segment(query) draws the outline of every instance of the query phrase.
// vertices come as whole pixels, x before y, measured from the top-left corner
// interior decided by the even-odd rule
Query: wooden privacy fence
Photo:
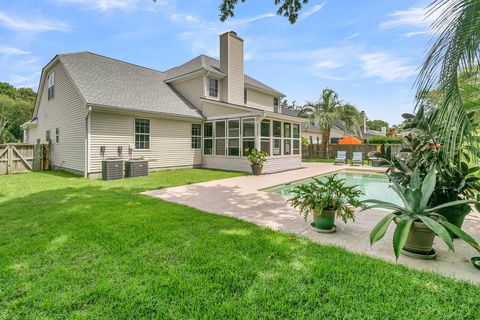
[[[357,144],[353,145],[343,144],[327,144],[327,151],[322,144],[311,144],[308,146],[303,148],[302,158],[307,159],[317,158],[324,159],[335,159],[338,151],[346,151],[348,160],[352,158],[352,152],[362,152],[365,160],[367,158],[367,154],[371,151],[380,151],[381,144]],[[387,146],[391,146],[393,154],[399,153],[402,148],[401,144],[384,145]]]
[[[49,170],[49,159],[50,151],[49,145],[44,145],[37,143],[36,145],[32,144],[15,143],[11,144],[0,144],[0,175],[34,171]]]

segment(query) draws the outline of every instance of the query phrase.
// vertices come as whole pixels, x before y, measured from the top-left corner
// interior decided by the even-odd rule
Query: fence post
[[[13,151],[10,145],[7,144],[6,146],[7,150],[7,162],[6,173],[7,175],[12,173],[13,167]]]
[[[33,155],[34,159],[33,160],[33,171],[41,171],[41,162],[42,151],[40,143],[40,139],[37,139],[37,142],[35,146],[34,145]]]

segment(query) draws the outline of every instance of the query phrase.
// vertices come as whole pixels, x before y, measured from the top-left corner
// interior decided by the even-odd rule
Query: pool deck
[[[171,188],[148,191],[143,194],[182,204],[208,212],[233,217],[277,230],[299,235],[321,244],[330,244],[340,246],[352,252],[360,253],[383,259],[388,261],[395,262],[392,245],[393,226],[390,227],[385,237],[372,247],[369,243],[369,234],[374,225],[385,215],[386,211],[378,210],[369,210],[357,213],[355,222],[346,224],[337,220],[337,232],[332,234],[321,234],[314,231],[310,225],[310,221],[305,221],[291,206],[286,203],[287,198],[278,194],[261,190],[287,183],[343,169],[373,171],[378,172],[382,169],[366,166],[334,165],[329,163],[303,163],[303,169],[259,176],[245,176],[201,183]],[[399,258],[398,263],[417,269],[440,273],[447,276],[480,284],[480,272],[474,268],[469,258],[480,254],[460,240],[455,240],[456,253],[450,252],[440,239],[436,236],[434,246],[438,254],[437,258],[432,261],[417,260],[403,255]],[[464,230],[478,239],[480,234],[480,215],[476,213],[468,216],[464,224]]]

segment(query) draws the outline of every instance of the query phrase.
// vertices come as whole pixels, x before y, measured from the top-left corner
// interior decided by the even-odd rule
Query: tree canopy
[[[298,17],[298,12],[302,9],[303,5],[307,4],[309,0],[274,0],[274,4],[278,7],[276,14],[282,16],[286,17],[291,24],[295,23]],[[220,19],[223,23],[225,21],[230,17],[234,17],[235,8],[239,1],[237,0],[222,0],[222,1],[219,7],[220,11]],[[240,0],[243,4],[246,0]]]
[[[381,131],[382,127],[384,127],[388,128],[389,124],[385,121],[381,120],[368,120],[367,123],[367,127],[372,130]]]
[[[8,83],[4,82],[0,82],[0,143],[4,143],[21,141],[23,136],[21,126],[22,124],[30,119],[32,114],[36,97],[36,93],[30,88],[16,88]]]

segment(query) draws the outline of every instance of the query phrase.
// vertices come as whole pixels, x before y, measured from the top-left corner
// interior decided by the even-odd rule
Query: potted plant
[[[372,245],[384,236],[388,227],[393,220],[397,223],[393,238],[393,246],[395,255],[397,260],[402,249],[404,253],[418,258],[428,259],[435,257],[436,253],[433,249],[433,243],[435,235],[438,235],[452,251],[454,251],[453,238],[451,233],[457,236],[469,244],[476,249],[480,251],[480,246],[474,239],[459,228],[446,220],[442,215],[438,214],[439,210],[465,204],[476,203],[472,200],[459,200],[453,201],[434,207],[429,207],[428,203],[435,189],[436,183],[436,170],[430,171],[422,182],[418,170],[415,170],[410,180],[409,185],[404,186],[393,179],[392,189],[397,193],[403,202],[402,206],[391,203],[373,199],[365,200],[364,203],[369,204],[365,209],[378,208],[393,210],[393,212],[384,217],[372,230],[370,236],[370,242]]]
[[[267,160],[268,154],[264,151],[258,150],[254,148],[250,150],[246,149],[248,153],[247,157],[251,164],[251,167],[253,175],[261,175],[262,171],[263,165]]]
[[[405,157],[401,158],[392,153],[391,148],[383,148],[380,156],[385,164],[389,166],[387,173],[390,179],[397,182],[403,186],[408,186],[415,170],[417,170],[422,180],[428,173],[435,169],[437,173],[435,189],[428,201],[428,207],[434,207],[457,200],[476,200],[480,192],[480,178],[478,174],[480,167],[476,166],[469,166],[471,156],[460,147],[457,154],[447,154],[439,141],[439,136],[442,131],[438,126],[433,126],[431,120],[435,114],[435,108],[430,108],[427,112],[424,107],[420,107],[416,115],[404,114],[405,122],[404,129],[409,131],[404,141],[404,147],[401,151]],[[471,211],[471,207],[468,203],[440,209],[437,213],[445,217],[447,221],[460,228],[465,218]]]
[[[338,179],[336,174],[320,178],[313,178],[313,182],[300,185],[293,189],[294,197],[288,200],[294,208],[297,208],[306,220],[311,213],[313,220],[312,226],[319,232],[335,232],[335,216],[341,218],[346,224],[348,220],[355,221],[355,215],[354,208],[363,206],[358,197],[363,193],[354,186],[345,186],[345,179]]]

